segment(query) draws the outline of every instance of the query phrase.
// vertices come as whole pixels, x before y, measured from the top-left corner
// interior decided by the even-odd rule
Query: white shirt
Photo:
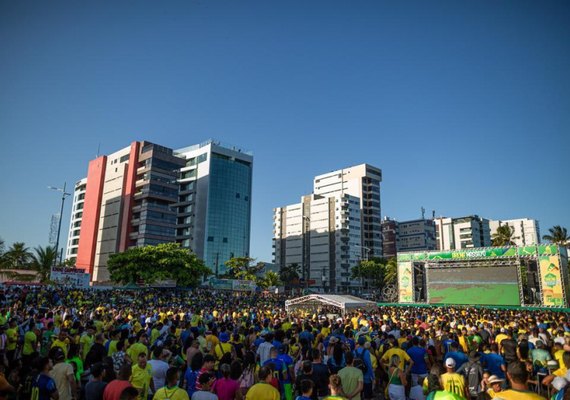
[[[155,391],[165,386],[166,373],[169,368],[169,364],[163,361],[154,359],[147,362],[151,365],[152,371],[151,369],[154,383]]]

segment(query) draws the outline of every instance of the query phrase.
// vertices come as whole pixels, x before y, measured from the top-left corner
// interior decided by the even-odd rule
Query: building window
[[[212,236],[208,236],[207,240],[208,242],[212,242],[214,241],[214,237]]]

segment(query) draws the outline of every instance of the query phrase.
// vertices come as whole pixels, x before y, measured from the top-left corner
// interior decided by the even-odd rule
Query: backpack
[[[222,353],[222,357],[219,360],[219,365],[226,364],[231,364],[232,360],[232,355],[230,351],[225,352],[221,343],[219,343],[219,347]]]
[[[364,356],[367,351],[366,349],[363,349],[362,352],[358,352],[356,349],[355,352],[354,366],[362,371],[365,376],[368,371],[368,366],[364,360]]]

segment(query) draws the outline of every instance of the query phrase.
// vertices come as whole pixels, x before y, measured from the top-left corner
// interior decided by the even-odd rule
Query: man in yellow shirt
[[[82,360],[86,360],[85,359],[94,342],[94,334],[95,328],[93,325],[89,325],[86,329],[86,333],[81,336],[80,341],[81,354]]]
[[[147,363],[147,357],[145,353],[141,352],[137,357],[138,362],[132,366],[132,371],[130,379],[130,383],[139,391],[139,399],[146,400],[149,393],[149,387],[154,393],[154,383],[152,377],[152,370],[151,365]]]
[[[16,353],[18,338],[18,328],[16,319],[12,318],[9,323],[9,327],[6,331],[6,341],[7,339],[6,348],[6,355],[9,362],[13,361]]]
[[[153,400],[189,400],[189,397],[187,391],[178,387],[179,375],[178,369],[176,367],[172,367],[167,370],[166,375],[166,386],[163,387],[157,390],[153,397]]]
[[[463,398],[468,399],[470,398],[470,396],[467,385],[465,383],[465,378],[461,375],[455,372],[456,363],[453,358],[450,357],[445,360],[445,365],[447,372],[441,375],[441,384],[444,390],[451,392]]]
[[[140,337],[138,342],[135,343],[130,346],[126,351],[127,354],[132,361],[137,360],[140,353],[144,353],[148,356],[149,353],[147,345],[148,340],[148,336],[146,333],[142,333]]]
[[[280,400],[280,394],[278,390],[270,384],[272,377],[270,368],[266,367],[261,367],[258,373],[259,383],[255,384],[248,390],[246,395],[245,400]]]
[[[27,331],[24,336],[24,343],[22,353],[22,361],[23,365],[31,365],[32,360],[38,355],[38,342],[37,340],[41,332],[35,327]]]
[[[528,375],[526,368],[525,363],[519,361],[508,364],[507,377],[511,385],[511,389],[504,390],[499,393],[501,399],[506,400],[545,400],[545,398],[529,390],[527,385]]]

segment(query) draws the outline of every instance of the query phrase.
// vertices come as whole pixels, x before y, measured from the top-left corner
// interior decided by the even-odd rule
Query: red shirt
[[[105,388],[103,395],[103,400],[120,400],[121,395],[124,389],[132,386],[130,382],[125,380],[117,380],[110,381]]]

